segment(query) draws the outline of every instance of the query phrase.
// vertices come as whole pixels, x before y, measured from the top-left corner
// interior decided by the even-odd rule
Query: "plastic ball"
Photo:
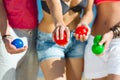
[[[77,27],[76,31],[75,29],[75,34],[78,34],[78,37],[80,37],[80,35],[87,35],[88,31],[88,28],[82,25],[82,26]]]
[[[101,55],[99,54],[103,53],[104,49],[104,45],[94,44],[92,47],[92,52],[97,55]]]
[[[64,32],[63,39],[61,40],[56,38],[56,35],[54,35],[54,40],[58,45],[63,46],[67,44],[68,43],[67,39],[67,35],[65,31]],[[59,35],[59,37],[60,37],[60,36]]]
[[[12,44],[17,48],[22,48],[24,45],[22,40],[20,39],[15,39],[10,43]]]
[[[95,35],[94,41],[94,45],[96,43],[97,44],[102,40],[102,36],[101,35],[97,35],[96,37]]]

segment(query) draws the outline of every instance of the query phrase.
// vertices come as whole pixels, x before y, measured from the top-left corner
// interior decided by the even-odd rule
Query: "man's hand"
[[[12,40],[13,39],[7,38],[3,38],[4,43],[7,51],[11,54],[17,54],[25,51],[26,49],[27,51],[27,46],[25,46],[22,48],[17,48],[13,45],[11,44]]]

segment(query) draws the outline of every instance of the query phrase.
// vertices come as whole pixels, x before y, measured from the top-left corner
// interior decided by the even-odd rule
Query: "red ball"
[[[67,35],[65,31],[64,32],[63,39],[61,40],[58,39],[58,41],[55,34],[54,35],[54,40],[58,45],[63,46],[67,44],[68,43],[67,39]],[[60,39],[60,36],[59,37]]]
[[[77,27],[76,31],[75,29],[75,34],[79,35],[77,36],[80,37],[80,35],[87,35],[88,31],[88,28],[82,25],[82,26]]]

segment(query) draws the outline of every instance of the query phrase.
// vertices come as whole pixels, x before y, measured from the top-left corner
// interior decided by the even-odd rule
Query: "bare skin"
[[[54,34],[59,35],[58,31],[60,30],[60,35],[61,35],[60,39],[62,39],[63,36],[62,36],[64,29],[67,33],[67,38],[69,41],[69,35],[71,30],[75,30],[76,29],[78,25],[85,25],[81,23],[86,23],[87,25],[86,27],[88,27],[88,24],[92,21],[93,16],[92,12],[92,8],[93,0],[88,0],[88,5],[85,10],[84,15],[81,20],[80,17],[80,13],[78,12],[74,12],[71,10],[69,10],[66,14],[62,15],[62,10],[60,6],[61,6],[60,0],[46,0],[48,4],[50,11],[51,9],[51,14],[46,13],[43,9],[43,15],[44,15],[42,20],[39,24],[39,28],[38,26],[39,31],[47,33],[51,33]],[[44,74],[46,80],[81,80],[82,76],[83,68],[83,58],[69,58],[65,59],[57,58],[51,58],[46,60],[45,60],[40,63],[40,65]],[[81,2],[81,0],[63,0],[67,5],[71,7],[75,6]],[[76,35],[75,36],[78,40],[82,41],[86,41],[90,32],[90,28],[89,30],[89,34],[86,36],[82,36],[80,37],[82,38],[78,39]]]
[[[120,2],[109,2],[107,3],[107,2],[99,5],[97,5],[97,16],[95,20],[94,24],[92,28],[92,35],[94,36],[98,34],[104,35],[103,36],[103,37],[100,43],[98,44],[102,44],[105,43],[105,48],[108,48],[109,44],[113,37],[113,33],[114,32],[110,31],[110,28],[117,24],[119,21],[120,23],[120,7],[119,9],[120,5]],[[92,80],[120,80],[120,75],[110,74],[109,75],[103,78],[95,79]]]
[[[7,35],[11,35],[9,31],[9,27],[11,27],[8,23],[8,21],[5,9],[4,7],[3,0],[0,0],[0,31],[2,36]],[[11,54],[17,54],[25,51],[26,49],[27,51],[27,46],[26,46],[22,48],[17,49],[13,44],[12,46],[11,42],[14,40],[9,38],[5,38],[3,39],[7,52],[9,52]]]

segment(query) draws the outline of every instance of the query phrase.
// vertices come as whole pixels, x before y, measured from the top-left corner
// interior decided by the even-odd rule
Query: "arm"
[[[82,25],[86,26],[88,29],[88,34],[86,35],[80,35],[80,37],[79,39],[77,34],[75,34],[76,39],[82,41],[82,42],[87,40],[91,30],[90,29],[88,25],[92,22],[93,18],[93,10],[92,12],[93,4],[94,0],[88,0],[88,4],[86,8],[85,7],[83,15],[77,27],[81,26]]]
[[[80,22],[81,23],[90,24],[92,22],[93,18],[93,10],[92,12],[93,5],[93,1],[95,0],[88,0],[88,4],[86,8],[85,7],[83,15]]]
[[[11,53],[12,54],[16,53],[14,54],[19,53],[24,51],[28,48],[26,46],[22,48],[18,49],[15,48],[15,46],[11,45],[12,38],[10,37],[6,37],[9,36],[10,36],[9,29],[8,20],[7,22],[7,17],[3,3],[3,0],[0,0],[0,31],[2,36],[4,36],[3,39],[7,52]],[[8,36],[5,36],[6,35]]]
[[[5,35],[10,35],[8,30],[7,23],[7,18],[6,14],[3,3],[3,0],[0,0],[0,31],[2,36]]]
[[[100,45],[104,44],[106,50],[108,48],[110,43],[113,38],[120,38],[120,22],[118,22],[118,23],[113,26],[114,27],[111,27],[109,31],[103,35],[102,39],[99,43]]]
[[[60,0],[46,0],[48,6],[50,10],[51,15],[53,19],[53,21],[55,25],[59,24],[63,24],[64,25],[63,17],[62,13],[62,9]]]
[[[55,25],[55,29],[53,33],[54,34],[56,35],[57,39],[63,39],[63,34],[65,30],[67,34],[67,40],[69,40],[70,31],[69,31],[68,27],[66,27],[64,22],[63,19],[62,8],[60,0],[46,0],[48,7],[49,7],[52,18]],[[59,32],[60,30],[60,33]],[[60,38],[59,36],[60,35]],[[53,40],[54,40],[54,39],[53,38]]]

